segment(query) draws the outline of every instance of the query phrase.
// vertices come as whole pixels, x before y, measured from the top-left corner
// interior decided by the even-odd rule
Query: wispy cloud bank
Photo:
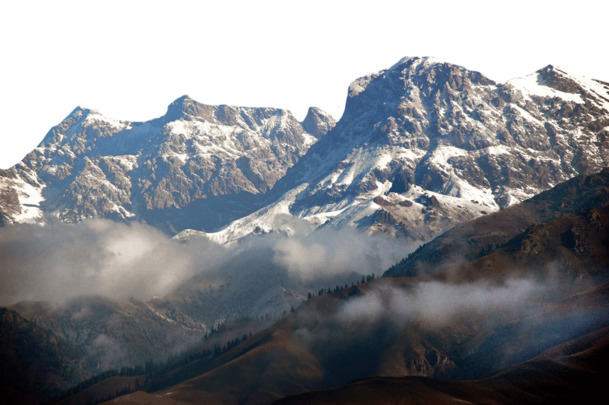
[[[470,283],[456,284],[434,281],[421,282],[407,289],[398,288],[389,284],[380,284],[365,294],[345,302],[336,315],[337,319],[342,322],[369,321],[383,319],[389,319],[397,323],[414,321],[421,325],[437,327],[446,326],[464,317],[479,316],[490,318],[500,314],[504,317],[521,315],[534,304],[538,304],[553,290],[554,286],[546,285],[532,279],[512,279],[500,284],[481,281]]]
[[[0,289],[1,304],[5,304],[21,300],[44,300],[55,301],[79,295],[98,294],[110,297],[145,297],[166,292],[193,273],[192,257],[184,248],[153,228],[140,224],[126,225],[103,220],[91,220],[76,225],[59,223],[43,227],[32,225],[22,225],[0,229],[0,277],[2,281]]]
[[[326,230],[322,232],[298,232],[291,236],[274,235],[252,238],[229,248],[217,245],[204,238],[196,238],[182,243],[166,236],[154,228],[140,223],[126,224],[96,218],[76,224],[54,223],[46,226],[20,225],[0,229],[0,306],[26,300],[60,301],[77,296],[94,294],[115,298],[135,298],[146,300],[154,296],[166,295],[193,277],[214,279],[241,276],[255,271],[264,273],[265,269],[284,271],[292,283],[308,283],[344,275],[379,273],[408,254],[412,247],[402,241],[379,237],[371,237],[353,230]]]
[[[311,280],[321,275],[332,276],[349,272],[356,272],[362,274],[382,272],[400,260],[415,247],[403,241],[380,236],[367,236],[353,229],[347,228],[339,231],[329,229],[325,229],[306,236],[296,234],[289,238],[280,238],[274,245],[274,262],[286,268],[290,275],[302,280]]]

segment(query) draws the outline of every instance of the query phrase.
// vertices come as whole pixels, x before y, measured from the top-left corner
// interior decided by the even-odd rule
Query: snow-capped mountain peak
[[[605,83],[572,76],[553,66],[548,66],[529,76],[499,84],[476,72],[432,58],[403,58],[390,68],[355,80],[350,87],[344,115],[329,134],[318,141],[275,187],[276,208],[265,208],[241,221],[258,224],[256,229],[271,229],[273,210],[305,219],[315,226],[351,226],[424,240],[460,222],[520,202],[578,174],[598,171],[609,164],[609,109],[605,108],[609,88]],[[233,240],[244,227],[234,224],[226,229],[231,238],[223,238],[224,230],[213,238]]]
[[[549,65],[532,74],[519,78],[512,79],[506,83],[506,86],[515,88],[521,92],[525,97],[552,98],[556,97],[566,101],[570,101],[574,103],[584,105],[589,102],[601,109],[609,111],[609,98],[606,97],[609,90],[609,84],[579,76],[570,75],[563,70],[553,65]]]

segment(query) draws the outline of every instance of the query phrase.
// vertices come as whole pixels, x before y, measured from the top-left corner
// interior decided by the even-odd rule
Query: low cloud
[[[188,249],[151,227],[140,224],[127,225],[99,219],[76,224],[58,223],[42,227],[35,225],[20,225],[0,229],[0,304],[5,305],[23,300],[57,301],[81,295],[97,294],[114,298],[145,298],[167,292],[194,274],[193,255]]]
[[[390,280],[380,280],[358,290],[352,290],[349,298],[336,301],[335,309],[327,311],[306,307],[298,311],[299,327],[295,333],[296,338],[315,352],[331,353],[357,349],[353,342],[364,342],[385,340],[385,344],[390,345],[409,335],[412,331],[420,336],[432,336],[445,328],[457,327],[456,331],[473,330],[490,331],[499,326],[511,324],[515,321],[521,322],[519,328],[526,324],[523,320],[538,314],[550,302],[556,298],[559,285],[554,279],[524,278],[510,279],[500,283],[489,280],[461,283],[453,283],[442,281],[428,281],[414,282],[405,286],[397,286]],[[510,332],[513,336],[519,332],[515,329]]]
[[[336,314],[337,319],[342,322],[372,321],[387,318],[398,324],[413,320],[424,326],[437,327],[446,326],[464,317],[479,316],[490,318],[499,315],[506,317],[521,315],[535,305],[540,304],[555,288],[532,279],[512,279],[500,284],[479,281],[474,283],[453,284],[435,281],[421,282],[407,289],[398,288],[391,285],[381,283],[365,294],[347,301]]]
[[[315,279],[321,275],[332,276],[353,272],[361,274],[380,273],[399,261],[416,247],[401,240],[380,236],[369,236],[350,228],[346,228],[338,231],[326,229],[307,235],[296,234],[291,237],[278,239],[274,246],[274,262],[285,268],[291,276],[304,281]]]
[[[253,272],[276,271],[284,271],[291,283],[302,284],[322,280],[334,280],[343,276],[351,281],[354,274],[380,273],[409,253],[413,248],[403,241],[380,237],[371,237],[353,230],[328,230],[316,232],[296,226],[291,236],[271,235],[251,238],[229,248],[218,245],[204,238],[197,238],[184,242],[176,241],[152,227],[139,223],[125,224],[102,219],[94,219],[75,224],[55,223],[44,226],[22,225],[0,228],[0,306],[27,300],[56,302],[83,295],[99,295],[120,299],[133,297],[142,300],[167,295],[193,277],[213,283],[231,277],[238,277]]]

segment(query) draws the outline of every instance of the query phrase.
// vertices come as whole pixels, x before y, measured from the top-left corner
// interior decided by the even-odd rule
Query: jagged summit
[[[70,113],[66,118],[69,117],[75,116],[79,116],[92,110],[80,106],[76,106]]]
[[[71,123],[82,120],[86,119],[90,114],[95,114],[93,115],[102,116],[98,111],[88,108],[77,106],[63,119],[59,125]],[[52,128],[50,132],[55,128]]]
[[[559,102],[570,102],[569,111],[579,105],[586,109],[592,109],[594,116],[599,109],[609,113],[609,84],[597,80],[570,74],[555,65],[548,65],[531,74],[507,81],[504,86],[507,94],[512,98],[514,89],[518,92],[517,97],[521,96],[534,102],[544,98],[555,99]],[[601,119],[592,124],[595,131],[603,129],[605,120]]]
[[[375,110],[383,110],[395,116],[401,114],[391,111],[407,100],[417,98],[421,95],[428,97],[448,90],[454,93],[466,91],[473,86],[482,86],[495,85],[495,82],[478,72],[468,70],[458,65],[444,62],[434,58],[409,57],[402,59],[390,68],[357,79],[350,84],[345,113],[356,117],[366,113],[366,109],[374,106]]]
[[[195,117],[199,117],[205,119],[213,119],[213,113],[214,107],[200,103],[193,99],[187,95],[183,95],[171,103],[164,118],[168,120],[187,119],[191,119]]]
[[[549,65],[536,72],[538,76],[538,83],[541,85],[550,87],[558,91],[573,94],[579,94],[583,90],[581,86],[575,79],[570,77],[566,72],[552,65]]]
[[[419,65],[427,65],[449,63],[438,58],[430,56],[423,56],[425,57],[418,56],[407,56],[402,58],[391,67],[390,70],[396,69],[400,69],[404,65],[410,65],[414,64]]]
[[[183,96],[179,97],[171,103],[168,107],[168,114],[179,112],[179,113],[183,113],[188,107],[194,103],[197,103],[190,96],[186,95],[181,95]]]
[[[289,121],[298,126],[295,118],[290,111],[284,109],[268,107],[250,107],[227,105],[210,105],[201,103],[184,94],[169,105],[166,115],[160,118],[165,121],[175,121],[182,120],[191,121],[196,120],[211,123],[215,125],[231,126],[235,125],[245,129],[254,126],[258,127],[265,126],[264,122],[269,120],[268,125],[275,125],[277,120],[285,122]],[[321,137],[334,127],[336,122],[332,116],[317,107],[310,107],[305,118],[300,124],[305,132],[317,139]]]
[[[335,126],[336,122],[334,118],[329,114],[317,107],[310,107],[305,118],[301,123],[305,131],[319,139],[331,130]]]
[[[38,148],[43,147],[57,146],[67,142],[75,141],[83,145],[92,139],[83,139],[81,135],[76,135],[77,140],[72,136],[67,136],[68,131],[74,134],[87,131],[85,129],[93,125],[109,129],[109,131],[97,131],[89,135],[89,138],[93,136],[108,136],[110,131],[116,132],[129,126],[130,122],[110,118],[103,115],[96,110],[78,106],[69,114],[56,126],[51,128],[38,146]]]

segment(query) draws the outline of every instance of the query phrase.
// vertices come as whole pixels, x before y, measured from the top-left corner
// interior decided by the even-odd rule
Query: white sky
[[[0,9],[0,168],[7,168],[20,160],[40,142],[51,127],[57,124],[77,106],[94,109],[111,118],[142,121],[161,116],[172,101],[185,93],[201,103],[288,108],[301,120],[310,106],[317,106],[339,118],[343,110],[349,84],[358,77],[389,67],[404,56],[433,56],[480,72],[499,82],[528,74],[549,64],[555,64],[570,73],[609,81],[609,19],[605,2],[592,0],[564,1],[461,1],[405,0],[339,1],[326,0],[240,1],[135,0],[57,1],[1,1]]]

